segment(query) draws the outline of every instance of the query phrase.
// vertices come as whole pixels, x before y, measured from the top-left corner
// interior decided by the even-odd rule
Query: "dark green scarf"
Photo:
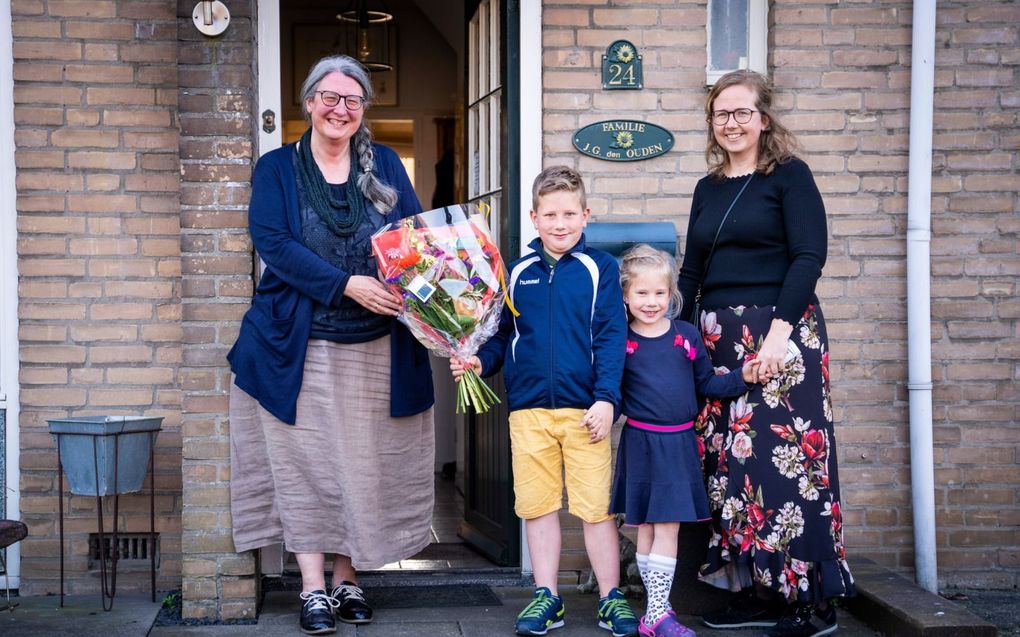
[[[311,127],[301,137],[298,150],[298,158],[299,178],[303,185],[309,202],[316,213],[332,232],[339,236],[344,237],[352,235],[363,221],[365,214],[364,201],[356,183],[359,168],[357,154],[352,147],[350,154],[350,167],[346,202],[337,201],[312,155],[311,142]]]

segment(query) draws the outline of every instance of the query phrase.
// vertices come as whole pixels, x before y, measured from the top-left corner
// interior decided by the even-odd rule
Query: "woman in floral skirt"
[[[828,373],[829,350],[823,317],[814,290],[826,258],[827,236],[824,206],[808,165],[794,156],[795,141],[772,110],[772,91],[765,77],[750,71],[735,71],[718,80],[707,99],[709,174],[698,183],[693,199],[680,285],[688,309],[700,304],[699,315],[689,318],[700,326],[705,344],[716,368],[735,369],[751,358],[760,359],[760,385],[736,400],[708,400],[695,425],[703,441],[713,528],[701,579],[736,593],[727,609],[705,614],[702,622],[713,628],[767,627],[769,637],[810,637],[832,634],[837,628],[833,598],[854,595],[854,585],[845,557]]]

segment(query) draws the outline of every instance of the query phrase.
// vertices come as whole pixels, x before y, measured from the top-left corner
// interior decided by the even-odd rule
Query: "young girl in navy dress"
[[[757,361],[751,360],[738,370],[714,369],[695,326],[673,318],[679,313],[681,303],[675,261],[669,254],[641,244],[624,254],[621,266],[621,282],[630,319],[622,394],[621,411],[627,416],[619,445],[610,512],[625,514],[625,524],[638,526],[637,561],[647,594],[647,608],[638,630],[645,637],[692,637],[695,633],[678,621],[668,601],[676,564],[679,523],[701,521],[711,518],[702,470],[700,443],[693,430],[693,421],[699,412],[696,394],[721,398],[738,396],[748,391],[747,383],[757,382]]]

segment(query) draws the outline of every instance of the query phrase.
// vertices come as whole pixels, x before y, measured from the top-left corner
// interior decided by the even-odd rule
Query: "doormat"
[[[374,608],[383,609],[449,607],[468,607],[501,606],[501,601],[487,584],[459,584],[457,585],[443,585],[423,587],[419,586],[388,586],[372,587],[365,590],[365,596],[369,604]]]

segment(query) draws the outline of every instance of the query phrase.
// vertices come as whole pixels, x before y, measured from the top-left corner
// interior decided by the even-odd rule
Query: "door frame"
[[[516,258],[531,250],[526,247],[530,241],[537,237],[537,233],[530,222],[531,190],[533,180],[542,169],[543,132],[542,127],[543,104],[542,99],[542,0],[521,0],[517,49],[519,53],[519,103],[516,108],[508,108],[508,117],[516,116],[520,140],[538,140],[529,144],[520,144],[518,148],[520,160],[519,165],[518,197],[520,212],[519,232],[521,245],[520,254],[511,256]]]
[[[5,449],[0,449],[5,455],[6,512],[0,511],[9,519],[20,520],[20,489],[19,382],[18,301],[16,175],[14,127],[12,24],[10,0],[4,0],[0,6],[0,172],[4,177],[0,182],[0,410],[5,410]],[[20,542],[7,548],[6,562],[11,588],[20,588]]]
[[[508,128],[516,127],[519,133],[517,140],[537,140],[529,144],[517,143],[517,151],[520,157],[516,199],[520,213],[519,224],[520,254],[510,256],[516,258],[530,251],[528,245],[538,234],[530,220],[532,182],[542,169],[543,132],[542,127],[543,105],[542,100],[542,0],[521,0],[519,10],[519,28],[517,45],[518,57],[518,71],[517,75],[519,102],[516,106],[512,105],[507,109],[507,118],[516,118],[516,123],[508,122]],[[523,519],[520,526],[521,573],[529,574],[533,573]]]
[[[258,145],[256,152],[258,156],[282,146],[282,107],[280,62],[281,58],[280,41],[280,0],[257,0],[257,25],[256,38],[257,56],[255,77],[258,88],[258,104],[256,118]],[[275,114],[276,126],[272,132],[266,132],[263,128],[262,113],[269,109]]]

